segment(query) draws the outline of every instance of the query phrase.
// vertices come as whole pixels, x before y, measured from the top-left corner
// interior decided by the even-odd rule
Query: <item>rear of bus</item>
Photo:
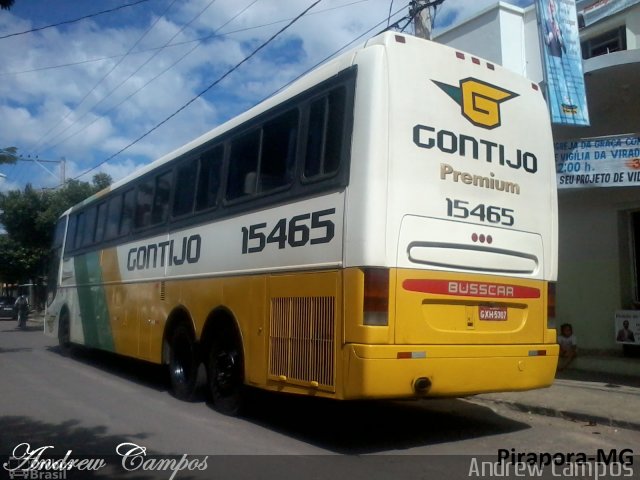
[[[557,206],[554,162],[550,122],[543,96],[536,84],[499,66],[454,49],[409,36],[385,34],[358,54],[359,67],[351,173],[346,218],[345,269],[345,299],[362,298],[356,302],[345,301],[345,397],[457,396],[494,391],[526,390],[552,384],[558,353],[555,331],[547,326],[548,286],[557,276]],[[371,74],[374,69],[388,70],[388,76]]]

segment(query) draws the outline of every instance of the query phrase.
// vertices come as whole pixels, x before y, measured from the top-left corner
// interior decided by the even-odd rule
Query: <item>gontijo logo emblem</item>
[[[461,106],[461,112],[464,117],[476,126],[488,129],[493,129],[501,125],[500,104],[518,96],[518,94],[471,77],[459,81],[459,87],[431,80]]]

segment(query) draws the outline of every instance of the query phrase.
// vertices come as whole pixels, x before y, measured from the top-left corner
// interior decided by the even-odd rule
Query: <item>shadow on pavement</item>
[[[62,356],[66,356],[70,357],[74,360],[107,372],[119,377],[146,387],[151,388],[157,391],[167,391],[168,380],[167,376],[166,367],[100,350],[90,349],[85,347],[73,345],[68,353],[63,351],[59,346],[55,346],[47,347],[47,350]]]
[[[249,405],[242,419],[260,426],[333,452],[345,454],[362,454],[403,450],[429,445],[514,432],[530,428],[527,424],[515,421],[495,413],[489,408],[459,399],[434,399],[415,401],[354,401],[344,402],[318,398],[281,394],[251,389]],[[106,352],[73,346],[72,353],[73,359],[140,385],[160,392],[167,391],[167,370],[160,366]],[[202,368],[198,393],[193,402],[205,402],[204,373]],[[47,347],[51,351],[63,355],[59,347]]]
[[[256,391],[251,394],[251,404],[243,418],[267,428],[328,450],[342,454],[366,454],[399,451],[429,445],[508,433],[528,429],[529,425],[500,416],[488,408],[458,399],[434,399],[411,401],[353,401],[343,402],[326,399],[279,394],[268,392]]]
[[[98,478],[111,478],[120,473],[124,473],[119,464],[120,460],[115,451],[117,444],[128,442],[135,442],[145,438],[144,433],[127,437],[107,434],[108,428],[103,426],[93,427],[81,427],[77,421],[67,421],[56,424],[41,422],[25,416],[5,416],[0,418],[0,465],[7,463],[8,468],[15,468],[20,464],[15,461],[9,459],[15,447],[22,443],[28,443],[30,452],[48,446],[54,447],[44,450],[40,458],[45,459],[58,460],[63,458],[68,450],[72,451],[68,459],[104,459],[106,463],[105,467],[96,471],[69,471],[69,478],[93,479]],[[129,480],[146,480],[159,477],[150,474],[133,472],[125,477]],[[55,478],[59,477],[46,477],[44,470],[41,478]],[[40,478],[31,476],[22,478]],[[45,472],[50,475],[56,472]]]

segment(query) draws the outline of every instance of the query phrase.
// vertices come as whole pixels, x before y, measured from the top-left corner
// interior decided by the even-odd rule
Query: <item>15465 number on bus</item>
[[[471,205],[468,201],[447,198],[447,214],[449,217],[465,219],[474,217],[483,222],[507,226],[513,226],[515,221],[514,216],[514,210],[485,204]]]
[[[247,227],[242,227],[242,254],[261,252],[270,243],[277,244],[279,250],[288,247],[301,247],[309,244],[313,245],[328,243],[335,237],[335,223],[329,218],[336,213],[334,208],[298,215],[289,219],[281,218],[270,231],[266,222],[254,224]]]

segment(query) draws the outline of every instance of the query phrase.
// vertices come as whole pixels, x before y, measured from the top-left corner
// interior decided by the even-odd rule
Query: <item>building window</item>
[[[624,26],[620,27],[593,38],[587,40],[581,43],[583,59],[586,59],[628,49],[627,48],[626,43],[626,30]]]

